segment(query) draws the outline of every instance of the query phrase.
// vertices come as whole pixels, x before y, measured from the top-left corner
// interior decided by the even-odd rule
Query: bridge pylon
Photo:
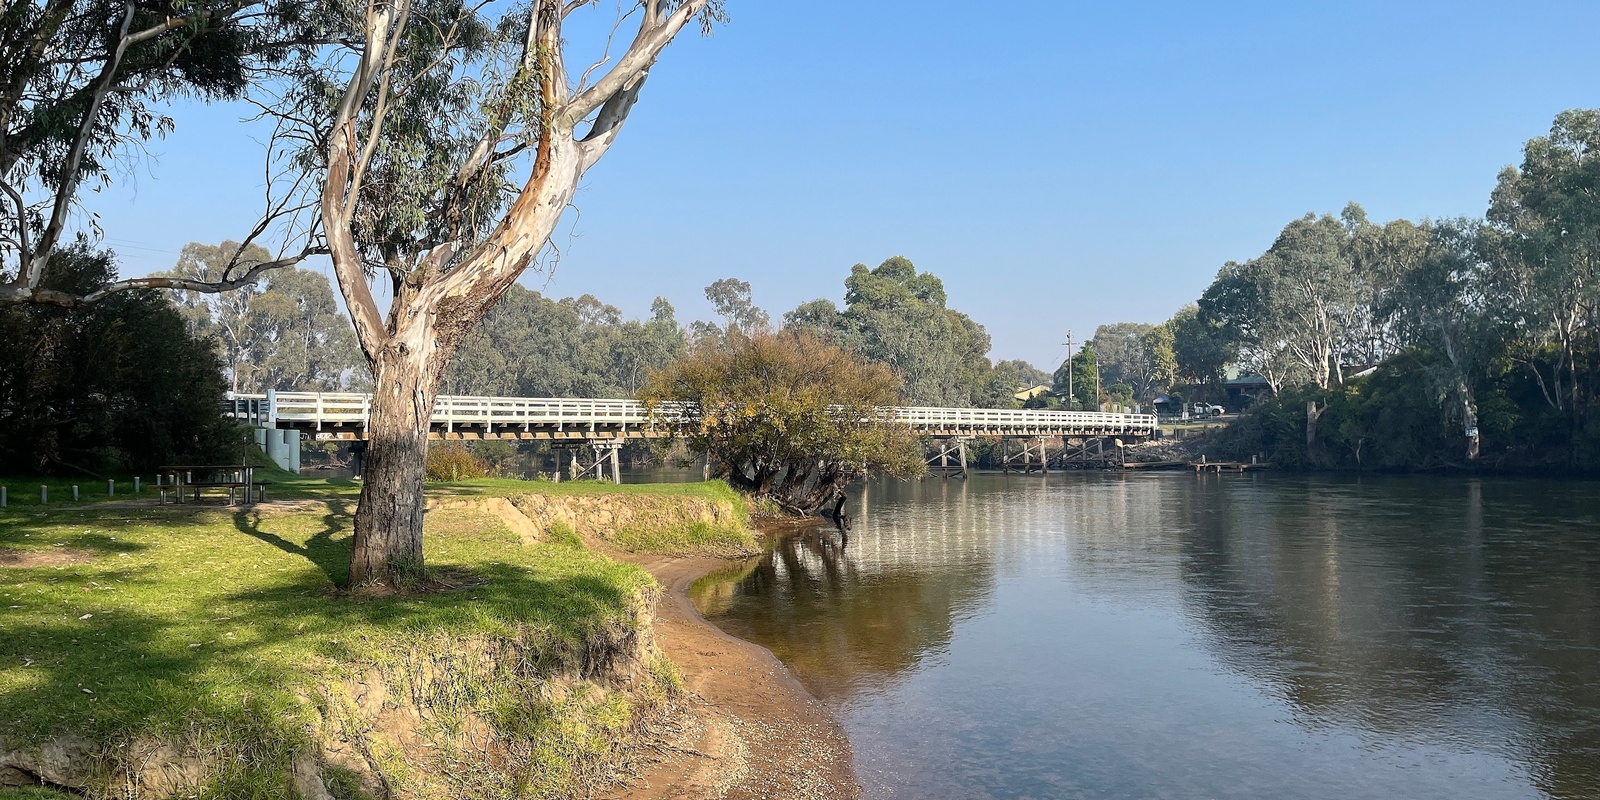
[[[931,474],[937,472],[943,478],[959,477],[964,479],[968,477],[967,464],[967,443],[973,437],[961,436],[948,436],[946,437],[933,437],[932,441],[937,452],[925,460]],[[951,461],[954,456],[955,462]]]
[[[620,484],[620,453],[623,443],[620,439],[609,440],[575,441],[555,445],[553,449],[556,459],[555,481],[559,482],[562,478],[562,465],[563,455],[567,460],[566,470],[570,479],[575,481],[588,478]]]
[[[1126,464],[1125,443],[1120,437],[1099,437],[1065,438],[1063,450],[1055,457],[1056,465],[1062,469],[1113,469],[1122,467]]]
[[[1014,470],[1026,475],[1036,470],[1043,474],[1048,474],[1050,458],[1048,454],[1048,442],[1050,437],[1042,436],[1029,436],[1025,437],[1002,437],[1002,471],[1008,473]],[[1020,443],[1020,448],[1013,452],[1012,442]]]

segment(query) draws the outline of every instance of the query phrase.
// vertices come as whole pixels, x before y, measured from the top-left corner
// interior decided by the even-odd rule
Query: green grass
[[[678,525],[638,527],[625,527],[612,534],[611,541],[619,547],[630,552],[681,555],[708,555],[736,557],[755,554],[757,550],[754,538],[743,525],[720,526],[702,522],[695,522],[685,526]]]
[[[284,797],[287,765],[294,754],[308,751],[320,687],[376,669],[397,676],[426,673],[416,662],[462,641],[517,654],[512,672],[500,660],[465,668],[450,687],[412,686],[430,699],[435,725],[459,726],[469,714],[484,714],[521,747],[528,764],[509,776],[440,750],[445,767],[413,771],[412,779],[446,797],[471,785],[473,796],[506,796],[519,784],[533,796],[560,796],[630,723],[630,702],[619,694],[553,696],[542,688],[553,675],[593,673],[597,642],[614,640],[632,630],[638,598],[655,585],[644,571],[566,543],[527,547],[492,516],[468,510],[429,513],[426,547],[429,569],[460,588],[435,594],[363,600],[335,593],[347,574],[355,483],[288,477],[276,495],[327,498],[323,508],[293,513],[237,509],[161,506],[10,509],[0,513],[0,547],[28,554],[75,553],[88,561],[0,568],[0,713],[9,746],[69,732],[114,747],[144,736],[187,742],[223,756],[209,788],[220,796]],[[467,495],[535,491],[722,495],[728,488],[474,481],[442,492]],[[50,796],[11,792],[0,800]],[[670,685],[670,668],[652,667]]]
[[[14,788],[10,787],[0,787],[0,800],[68,800],[75,796],[43,788],[35,787]]]
[[[99,477],[44,478],[24,476],[0,477],[0,486],[7,487],[7,509],[29,508],[34,509],[40,508],[40,485],[48,486],[48,501],[44,508],[92,504],[133,499],[150,499],[156,497],[153,484],[154,474],[141,476],[142,490],[136,495],[133,490],[133,475],[109,475],[116,483],[116,496],[108,495],[107,479]],[[72,502],[71,487],[76,484],[80,490],[80,499],[76,504]]]
[[[549,496],[633,495],[663,497],[688,497],[731,503],[742,512],[745,506],[745,498],[723,481],[645,484],[617,484],[593,480],[556,482],[542,481],[529,481],[501,478],[482,478],[444,484],[430,484],[430,494],[452,496],[512,497],[525,494],[541,494]]]
[[[583,497],[606,496],[636,497],[650,505],[663,498],[686,498],[724,505],[732,511],[732,517],[725,525],[700,521],[683,524],[675,521],[663,510],[660,522],[626,525],[603,533],[610,545],[630,552],[681,555],[740,556],[757,553],[758,547],[749,527],[750,515],[748,501],[723,481],[658,484],[616,484],[594,481],[564,482],[531,482],[507,479],[485,478],[440,485],[430,491],[441,496],[516,498],[535,494],[550,497]],[[577,535],[570,530],[551,531],[553,539],[568,539]]]
[[[139,474],[141,482],[140,492],[134,492],[134,476],[130,474],[114,474],[101,477],[82,476],[74,477],[0,476],[0,486],[7,487],[7,509],[0,509],[0,514],[19,509],[55,509],[103,504],[108,502],[153,501],[159,496],[154,474]],[[353,498],[359,493],[360,483],[347,479],[306,477],[278,468],[262,457],[251,461],[256,464],[254,480],[270,482],[269,495],[270,499],[322,497],[334,495],[347,495]],[[48,487],[48,502],[40,506],[40,485]],[[80,488],[79,501],[72,502],[71,489],[75,484]],[[108,494],[107,479],[115,480],[115,496]],[[215,496],[216,490],[211,490],[207,495]]]

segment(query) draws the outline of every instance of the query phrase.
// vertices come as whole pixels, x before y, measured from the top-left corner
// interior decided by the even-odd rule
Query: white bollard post
[[[0,508],[6,508],[8,503],[7,492],[7,487],[3,486],[0,486]]]
[[[133,478],[133,489],[136,494],[140,493],[141,489],[141,479],[138,475]]]
[[[74,502],[78,502],[80,498],[79,489],[79,485],[72,485],[71,490],[72,494],[72,498]]]
[[[108,496],[115,496],[115,480],[108,480]]]
[[[41,505],[48,503],[48,489],[47,485],[40,485],[40,499]]]

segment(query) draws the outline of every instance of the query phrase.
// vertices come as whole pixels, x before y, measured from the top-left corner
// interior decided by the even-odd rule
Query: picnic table
[[[256,466],[248,464],[224,464],[220,465],[173,465],[161,467],[157,475],[161,502],[165,503],[168,490],[173,491],[177,503],[185,503],[185,495],[188,491],[195,502],[199,501],[202,490],[211,488],[228,489],[229,505],[235,505],[236,496],[242,495],[244,503],[251,503],[252,492],[259,495],[258,501],[264,501],[267,483],[256,481],[253,474]]]

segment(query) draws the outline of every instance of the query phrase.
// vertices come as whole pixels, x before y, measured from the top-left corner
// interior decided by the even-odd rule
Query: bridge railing
[[[1148,432],[1156,429],[1157,421],[1154,415],[1099,412],[1012,409],[923,407],[901,407],[893,410],[895,418],[921,429],[952,429],[973,428],[1104,430],[1112,432]]]
[[[436,423],[503,425],[508,424],[551,425],[595,428],[647,426],[653,422],[679,422],[693,414],[687,407],[665,407],[653,418],[642,403],[625,399],[527,398],[470,396],[439,396],[432,416]],[[1018,431],[1045,434],[1068,432],[1147,435],[1155,431],[1158,422],[1154,415],[1078,411],[921,407],[900,407],[888,410],[892,417],[918,430],[948,432]],[[365,423],[371,409],[370,395],[362,393],[281,392],[270,395],[238,395],[236,399],[269,401],[269,419],[308,423]]]

